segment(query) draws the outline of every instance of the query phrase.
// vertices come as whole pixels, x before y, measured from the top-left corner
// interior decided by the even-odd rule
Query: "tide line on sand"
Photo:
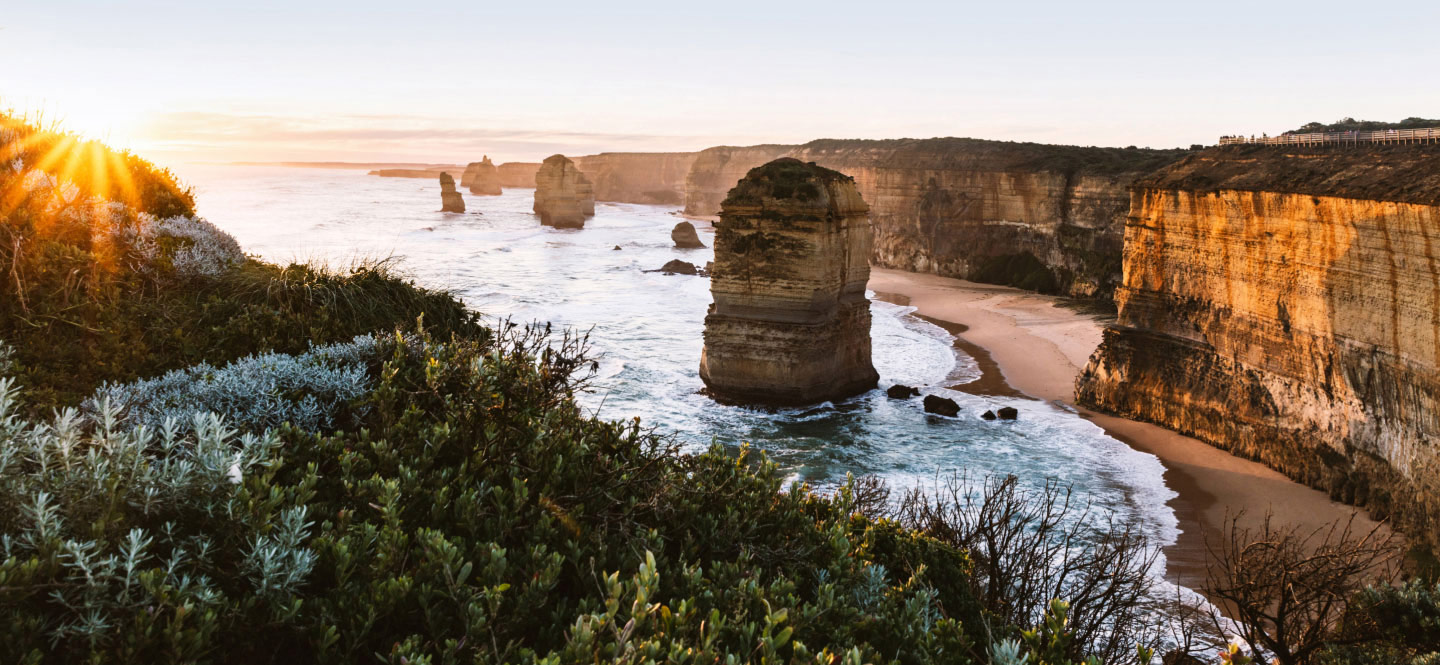
[[[1132,448],[1157,456],[1165,467],[1164,482],[1179,495],[1171,503],[1182,532],[1177,542],[1165,549],[1167,577],[1176,584],[1197,589],[1205,582],[1206,538],[1217,539],[1228,517],[1242,513],[1241,526],[1256,526],[1268,511],[1279,525],[1315,529],[1333,521],[1348,519],[1357,509],[1330,500],[1326,494],[1300,484],[1267,467],[1158,426],[1092,411],[1074,404],[1074,382],[1100,340],[1108,318],[1059,305],[1065,300],[1006,287],[980,284],[932,275],[872,268],[868,287],[884,300],[902,299],[921,316],[945,328],[961,340],[956,345],[977,359],[982,371],[982,378],[954,389],[979,394],[1020,394],[1071,408]],[[1369,529],[1375,523],[1361,512],[1356,518],[1356,528]]]

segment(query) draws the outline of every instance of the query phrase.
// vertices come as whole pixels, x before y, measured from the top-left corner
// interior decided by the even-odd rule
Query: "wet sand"
[[[1255,525],[1269,510],[1278,523],[1313,528],[1348,518],[1358,510],[1330,500],[1326,494],[1294,482],[1274,470],[1158,426],[1099,413],[1074,405],[1074,382],[1092,352],[1099,344],[1108,316],[1063,306],[1064,300],[1005,287],[980,284],[930,275],[874,269],[868,286],[881,299],[918,308],[916,314],[943,327],[960,338],[955,345],[976,359],[982,374],[976,381],[949,387],[979,395],[1024,395],[1073,409],[1134,449],[1156,455],[1165,466],[1165,484],[1179,495],[1169,503],[1176,513],[1182,533],[1176,543],[1165,549],[1168,579],[1194,589],[1204,584],[1207,538],[1216,539],[1228,518],[1244,510],[1243,524]],[[1367,530],[1375,524],[1360,511],[1355,528]]]

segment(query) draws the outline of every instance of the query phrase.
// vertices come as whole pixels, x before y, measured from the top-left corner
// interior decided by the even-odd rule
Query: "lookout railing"
[[[1349,145],[1365,143],[1427,143],[1440,142],[1440,128],[1426,128],[1422,129],[1392,129],[1368,131],[1348,131],[1298,134],[1288,134],[1264,137],[1224,136],[1219,139],[1219,145],[1249,144],[1314,146],[1319,145]]]

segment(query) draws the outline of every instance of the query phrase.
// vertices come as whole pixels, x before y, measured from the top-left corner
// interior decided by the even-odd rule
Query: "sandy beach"
[[[1269,510],[1280,524],[1317,528],[1334,520],[1347,519],[1358,510],[1330,500],[1326,494],[1294,482],[1274,470],[1158,426],[1089,411],[1074,404],[1074,382],[1092,352],[1099,344],[1107,317],[1064,306],[1064,300],[1011,288],[981,284],[924,274],[873,269],[868,286],[881,299],[910,304],[921,315],[943,325],[961,339],[956,346],[976,357],[983,374],[980,380],[953,388],[979,394],[1020,394],[1075,409],[1117,439],[1159,458],[1166,469],[1164,480],[1178,495],[1171,503],[1183,532],[1177,542],[1166,549],[1167,577],[1183,586],[1198,587],[1204,583],[1207,536],[1216,537],[1228,516],[1244,510],[1246,523],[1256,522]],[[1374,523],[1361,512],[1355,527],[1369,529]]]

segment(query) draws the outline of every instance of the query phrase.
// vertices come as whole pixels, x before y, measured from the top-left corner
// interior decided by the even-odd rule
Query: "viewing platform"
[[[1423,128],[1421,129],[1391,129],[1368,131],[1350,131],[1296,134],[1285,134],[1277,136],[1254,137],[1236,136],[1221,136],[1218,145],[1254,144],[1308,146],[1337,145],[1431,143],[1440,142],[1440,128]]]

